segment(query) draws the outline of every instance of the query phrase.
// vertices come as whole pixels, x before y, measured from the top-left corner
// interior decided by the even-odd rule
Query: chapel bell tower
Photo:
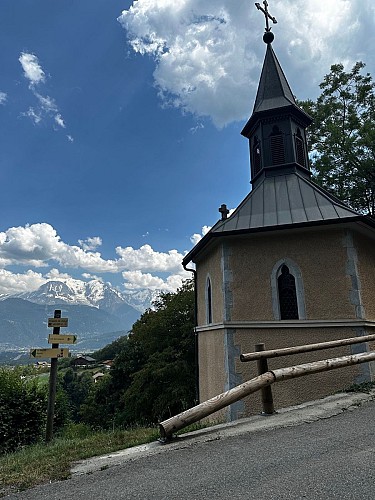
[[[249,139],[251,171],[251,182],[254,188],[259,179],[265,176],[273,176],[298,171],[305,177],[310,177],[309,163],[305,129],[312,121],[311,117],[298,107],[290,87],[278,60],[272,48],[272,43],[274,36],[269,25],[269,18],[275,23],[276,19],[268,14],[268,3],[264,2],[265,8],[261,7],[259,3],[254,4],[266,15],[266,30],[262,39],[267,45],[267,49],[252,115],[242,130],[241,134]]]

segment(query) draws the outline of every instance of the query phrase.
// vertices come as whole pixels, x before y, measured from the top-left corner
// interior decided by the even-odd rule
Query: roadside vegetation
[[[62,359],[58,361],[58,374],[54,421],[54,439],[48,444],[44,443],[45,433],[48,386],[48,375],[44,368],[40,371],[33,367],[1,367],[0,373],[0,496],[14,490],[25,489],[37,484],[67,478],[73,463],[79,460],[156,440],[159,434],[155,424],[195,404],[194,300],[193,283],[188,281],[175,293],[162,294],[151,309],[147,310],[134,325],[129,335],[121,338],[91,355],[95,359],[89,366],[81,367],[74,365],[74,359]],[[110,369],[102,362],[110,360]],[[101,371],[100,379],[93,377]]]
[[[66,479],[70,476],[71,467],[76,462],[91,457],[147,443],[156,440],[158,436],[158,428],[137,428],[126,430],[104,431],[93,431],[90,427],[80,424],[70,424],[48,445],[42,442],[24,447],[16,452],[0,455],[0,496],[32,487],[39,484]]]

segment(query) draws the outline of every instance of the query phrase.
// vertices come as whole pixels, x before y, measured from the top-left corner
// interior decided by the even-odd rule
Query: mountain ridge
[[[0,297],[0,351],[15,350],[19,349],[24,350],[31,347],[48,347],[47,339],[52,330],[47,328],[47,318],[53,316],[54,309],[61,309],[63,317],[69,317],[69,325],[67,329],[63,328],[60,333],[68,333],[76,334],[78,338],[78,343],[70,349],[98,350],[117,338],[122,334],[126,335],[134,323],[147,308],[152,307],[152,301],[157,297],[158,293],[147,290],[141,290],[127,294],[121,292],[107,283],[97,280],[86,282],[70,278],[51,280],[32,292],[26,292]]]

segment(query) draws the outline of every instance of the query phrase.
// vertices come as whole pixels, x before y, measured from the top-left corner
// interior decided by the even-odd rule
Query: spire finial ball
[[[266,31],[263,36],[263,41],[267,44],[269,44],[273,42],[274,38],[274,34],[270,31]]]

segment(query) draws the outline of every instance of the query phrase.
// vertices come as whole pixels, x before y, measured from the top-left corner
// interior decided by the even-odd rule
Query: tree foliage
[[[45,427],[46,411],[46,393],[37,384],[35,379],[30,380],[22,375],[22,371],[18,369],[13,370],[5,368],[0,368],[0,453],[11,452],[22,446],[33,443],[40,438]]]
[[[194,339],[194,294],[192,282],[188,281],[175,293],[166,293],[161,295],[154,305],[155,309],[146,311],[134,325],[128,337],[118,344],[120,350],[114,360],[114,364],[110,371],[110,375],[105,381],[101,381],[92,388],[81,412],[83,421],[92,425],[103,425],[104,419],[99,417],[105,413],[107,425],[125,426],[137,423],[152,423],[185,409],[194,403],[195,392]]]
[[[309,135],[309,147],[315,180],[326,189],[353,208],[364,214],[375,215],[375,94],[374,89],[375,85],[369,73],[363,74],[364,63],[358,61],[350,71],[346,72],[342,63],[331,66],[330,72],[320,85],[322,92],[316,101],[309,100],[300,102],[301,106],[314,120],[308,131]]]

